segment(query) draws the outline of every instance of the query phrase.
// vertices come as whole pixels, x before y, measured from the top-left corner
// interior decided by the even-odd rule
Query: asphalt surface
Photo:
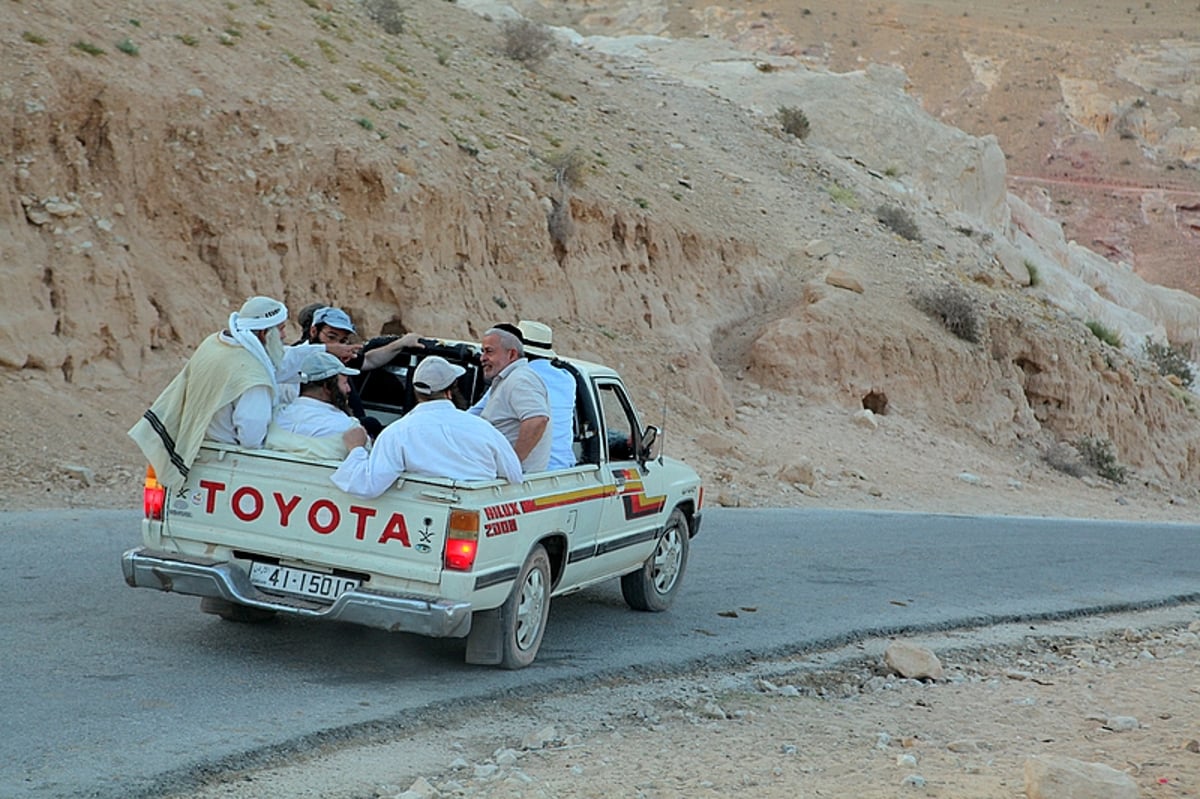
[[[401,728],[422,710],[620,674],[655,674],[829,647],[864,637],[1028,620],[1056,619],[1200,600],[1200,526],[866,512],[708,509],[676,607],[664,614],[635,613],[626,608],[615,581],[554,601],[540,657],[529,669],[513,672],[465,665],[461,640],[435,640],[337,624],[285,619],[262,625],[234,625],[200,613],[198,599],[125,586],[119,562],[122,551],[139,544],[138,515],[132,511],[67,511],[0,514],[0,537],[5,546],[0,614],[0,798],[156,796],[210,774],[331,742],[383,735]]]

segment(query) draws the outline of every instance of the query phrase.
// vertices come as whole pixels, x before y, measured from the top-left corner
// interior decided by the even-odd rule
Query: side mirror
[[[656,446],[658,439],[659,430],[656,426],[650,425],[645,428],[640,437],[638,456],[638,461],[644,463],[657,457]]]

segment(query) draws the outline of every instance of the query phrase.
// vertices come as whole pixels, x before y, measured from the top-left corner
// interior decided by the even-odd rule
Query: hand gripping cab
[[[309,460],[287,453],[206,443],[181,486],[161,486],[150,472],[146,478],[143,546],[124,553],[123,570],[128,585],[202,597],[201,609],[232,621],[260,621],[280,613],[342,621],[434,637],[465,637],[467,662],[517,668],[531,664],[540,648],[551,599],[608,579],[620,578],[623,596],[634,610],[665,611],[678,593],[701,517],[702,489],[698,475],[683,463],[658,454],[657,427],[644,427],[617,372],[602,366],[568,358],[553,361],[576,380],[575,467],[527,475],[520,486],[501,481],[468,482],[405,475],[378,499],[364,500],[342,493],[328,479],[338,462]],[[387,366],[360,374],[358,388],[368,412],[387,424],[413,407],[411,372],[421,357],[436,353],[468,369],[457,384],[464,398],[474,401],[484,390],[475,346],[429,341],[425,350],[404,351]]]

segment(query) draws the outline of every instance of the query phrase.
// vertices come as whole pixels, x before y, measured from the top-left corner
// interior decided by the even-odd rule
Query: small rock
[[[944,678],[944,670],[936,655],[929,649],[904,641],[893,641],[885,651],[884,660],[889,669],[905,678],[940,680]]]
[[[432,799],[440,795],[437,789],[423,777],[419,777],[414,781],[410,787],[399,795],[399,799]]]
[[[978,752],[980,748],[977,742],[970,740],[956,740],[947,744],[947,749],[952,752],[959,753],[971,753]]]
[[[878,421],[875,414],[870,409],[863,409],[856,412],[852,417],[855,424],[868,429],[874,429],[878,428]]]
[[[60,464],[60,469],[65,472],[70,476],[79,480],[86,486],[90,486],[93,484],[95,477],[93,470],[85,466],[69,463]]]
[[[522,739],[521,744],[521,748],[528,750],[541,749],[545,747],[547,743],[551,742],[557,738],[556,728],[552,725],[548,725],[526,734]]]
[[[829,241],[822,239],[816,239],[808,242],[804,251],[808,257],[819,260],[829,255],[833,252],[833,247]]]
[[[1200,754],[1200,740],[1192,739],[1183,744],[1183,748],[1187,751],[1194,753]]]
[[[907,753],[897,755],[896,760],[897,765],[909,768],[915,768],[917,765],[917,759],[914,755]]]
[[[926,784],[926,780],[923,776],[916,774],[909,774],[904,779],[901,784],[911,786],[918,788],[923,788]]]
[[[965,471],[958,474],[957,477],[960,481],[973,485],[979,485],[983,482],[981,477],[969,472]]]
[[[1104,727],[1114,732],[1122,732],[1140,729],[1140,724],[1136,718],[1131,716],[1111,716],[1106,721]]]
[[[1024,763],[1025,791],[1027,799],[1138,799],[1139,794],[1137,784],[1128,774],[1100,763],[1088,763],[1066,757],[1038,755],[1030,758]]]
[[[851,291],[860,294],[864,294],[864,287],[858,279],[841,269],[833,269],[826,275],[825,280],[826,284]]]

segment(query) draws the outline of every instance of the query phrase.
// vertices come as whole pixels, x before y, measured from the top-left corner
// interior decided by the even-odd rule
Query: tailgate
[[[183,489],[174,491],[168,501],[162,533],[165,545],[186,541],[253,554],[435,584],[439,582],[449,507],[435,502],[407,499],[394,489],[371,501],[344,494],[330,482],[331,466],[309,463],[273,453],[244,453],[202,450]]]

